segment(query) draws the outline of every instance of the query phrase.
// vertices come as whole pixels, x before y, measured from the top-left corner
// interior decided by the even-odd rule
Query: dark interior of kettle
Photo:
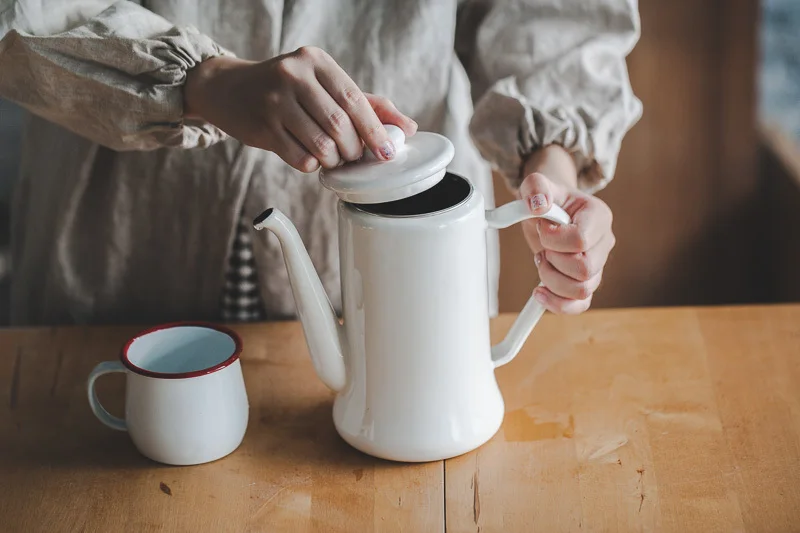
[[[414,216],[434,214],[454,207],[466,200],[471,195],[472,187],[467,180],[457,175],[448,172],[437,184],[429,189],[407,198],[389,202],[373,204],[356,204],[357,209],[378,215],[393,216]]]

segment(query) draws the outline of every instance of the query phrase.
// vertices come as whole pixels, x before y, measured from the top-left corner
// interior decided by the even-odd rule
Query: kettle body
[[[343,354],[348,379],[346,387],[336,396],[333,414],[337,430],[348,443],[371,455],[399,461],[429,461],[455,456],[478,447],[494,435],[503,420],[504,406],[494,375],[489,330],[489,308],[486,231],[487,227],[483,196],[464,179],[448,173],[427,195],[439,197],[432,202],[409,199],[373,207],[340,202],[338,212],[345,348]],[[402,203],[408,204],[405,210],[396,206]],[[423,207],[437,209],[426,213]]]

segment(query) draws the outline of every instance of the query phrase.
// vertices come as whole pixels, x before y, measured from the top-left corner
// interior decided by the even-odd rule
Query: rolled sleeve
[[[0,43],[0,96],[97,143],[116,150],[149,150],[164,147],[206,147],[227,137],[222,131],[208,123],[184,119],[183,87],[187,72],[205,59],[230,54],[208,37],[189,27],[177,27],[151,12],[131,2],[118,2],[81,24],[60,33],[49,35],[36,35],[19,28],[11,28]]]
[[[518,187],[521,179],[520,172],[525,158],[538,148],[552,144],[561,145],[572,154],[579,172],[578,183],[582,190],[592,193],[602,189],[613,177],[623,136],[641,117],[642,105],[633,93],[628,76],[625,58],[639,39],[640,30],[636,0],[527,0],[495,3],[480,24],[475,52],[475,69],[486,88],[479,96],[470,126],[471,135],[480,152],[507,180],[512,189]]]

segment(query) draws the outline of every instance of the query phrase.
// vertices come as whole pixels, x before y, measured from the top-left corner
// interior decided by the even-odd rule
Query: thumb
[[[534,215],[541,215],[547,212],[552,205],[553,199],[552,183],[542,173],[532,173],[525,178],[520,186],[519,190],[520,198],[526,200],[529,208]]]

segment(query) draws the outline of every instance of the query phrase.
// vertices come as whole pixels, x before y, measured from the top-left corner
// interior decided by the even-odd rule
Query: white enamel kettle
[[[439,460],[463,454],[482,445],[499,430],[505,408],[493,371],[514,358],[545,310],[531,297],[502,343],[490,345],[486,229],[503,228],[533,217],[525,200],[515,201],[493,210],[485,210],[483,196],[465,179],[445,171],[455,152],[452,143],[443,136],[421,131],[406,141],[402,129],[386,126],[398,152],[393,160],[385,163],[367,155],[362,160],[320,173],[322,184],[339,195],[338,216],[343,315],[343,324],[338,320],[294,225],[277,209],[267,209],[253,221],[256,229],[268,229],[280,240],[299,315],[315,369],[323,382],[337,394],[333,410],[334,426],[345,441],[365,453],[390,460],[416,462]],[[555,205],[543,218],[562,224],[569,223],[569,216]]]

